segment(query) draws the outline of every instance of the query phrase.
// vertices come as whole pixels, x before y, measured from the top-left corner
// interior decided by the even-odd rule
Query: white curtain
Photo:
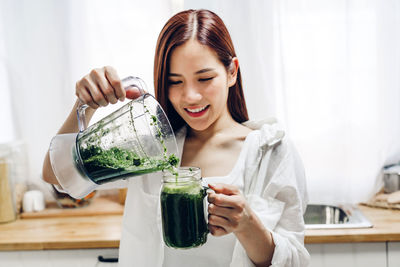
[[[242,70],[248,109],[252,119],[274,116],[280,120],[300,152],[306,168],[310,198],[312,202],[357,202],[365,200],[378,190],[381,182],[380,171],[384,164],[400,161],[400,2],[395,0],[305,0],[203,1],[185,0],[183,8],[207,8],[213,10],[222,17],[231,33],[236,47]],[[156,38],[166,20],[175,12],[183,0],[162,1],[50,0],[1,0],[0,5],[0,95],[2,102],[0,109],[0,144],[15,139],[22,140],[26,143],[30,169],[27,179],[34,183],[40,181],[41,164],[51,138],[61,125],[73,105],[75,82],[93,68],[108,65],[114,66],[122,77],[132,74],[144,78],[152,93],[152,67]],[[98,118],[109,111],[99,112]]]
[[[105,0],[39,0],[35,1],[23,0],[0,0],[0,83],[2,104],[0,110],[0,143],[21,140],[25,143],[29,161],[29,175],[24,179],[31,184],[42,184],[40,177],[43,159],[51,138],[57,131],[71,110],[75,100],[75,82],[94,68],[109,65],[115,67],[121,76],[134,75],[143,78],[152,93],[153,75],[153,60],[156,41],[161,28],[173,12],[171,2],[162,0],[144,1],[121,0],[117,1]],[[96,115],[97,119],[109,111],[105,110]]]
[[[203,1],[186,0],[184,8],[205,8],[213,10],[222,17],[231,32],[242,70],[247,103],[251,119],[275,116],[280,120],[301,154],[306,168],[308,188],[311,202],[343,202],[356,203],[366,200],[382,187],[381,167],[385,164],[399,162],[400,155],[400,2],[395,0],[305,0]]]

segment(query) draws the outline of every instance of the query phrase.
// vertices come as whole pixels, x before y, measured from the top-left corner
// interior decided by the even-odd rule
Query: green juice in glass
[[[162,221],[164,242],[168,246],[174,248],[182,248],[184,249],[197,247],[203,245],[207,240],[208,229],[205,214],[204,198],[206,195],[206,189],[201,185],[200,168],[187,168],[181,167],[175,172],[164,171],[163,185],[160,198],[161,204]]]

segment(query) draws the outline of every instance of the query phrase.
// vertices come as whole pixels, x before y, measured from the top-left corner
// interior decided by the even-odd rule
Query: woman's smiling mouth
[[[194,117],[199,117],[206,113],[210,105],[206,105],[206,106],[195,108],[184,108],[184,109],[189,116]]]

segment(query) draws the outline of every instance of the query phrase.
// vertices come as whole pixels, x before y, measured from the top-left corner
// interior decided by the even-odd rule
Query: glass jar
[[[8,169],[9,164],[8,160],[0,156],[0,223],[4,223],[9,222],[16,220],[16,213],[14,205],[13,198],[12,188],[9,177],[9,167]]]
[[[207,240],[208,229],[205,214],[205,199],[207,187],[203,187],[201,183],[202,181],[200,168],[194,167],[181,167],[173,171],[164,171],[163,176],[163,183],[160,196],[164,243],[169,247],[176,248],[184,248],[184,249],[197,247],[203,245]]]

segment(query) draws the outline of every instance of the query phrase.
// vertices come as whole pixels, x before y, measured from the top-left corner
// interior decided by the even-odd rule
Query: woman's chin
[[[198,131],[203,131],[209,128],[210,124],[208,123],[192,122],[187,122],[188,126],[193,130]]]

